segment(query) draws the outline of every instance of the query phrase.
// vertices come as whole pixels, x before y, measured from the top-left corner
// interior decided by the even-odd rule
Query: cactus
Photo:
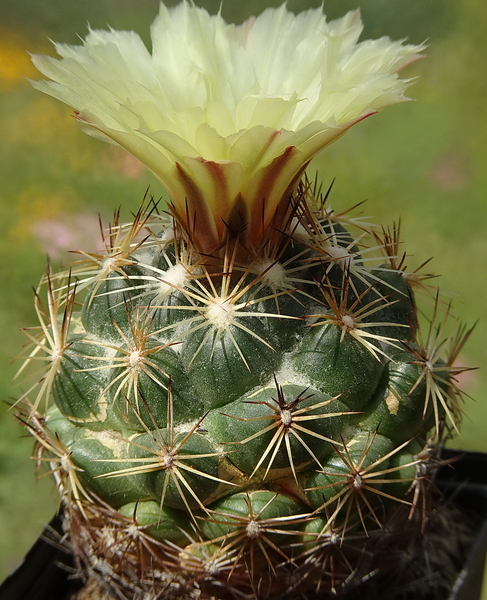
[[[276,150],[263,122],[247,129],[247,155],[272,152],[266,163],[260,155],[252,167],[237,155],[190,157],[185,146],[167,169],[170,141],[162,140],[161,125],[142,120],[137,103],[127,97],[134,90],[99,92],[99,113],[90,94],[86,66],[104,43],[131,65],[126,49],[138,45],[132,34],[91,32],[83,48],[56,47],[64,60],[34,58],[39,69],[57,83],[38,82],[34,85],[74,106],[82,126],[131,150],[155,171],[172,196],[168,206],[147,198],[131,224],[121,224],[118,212],[104,237],[104,252],[89,254],[57,274],[49,267],[35,295],[40,331],[26,330],[32,344],[23,371],[39,360],[48,366],[21,398],[20,417],[38,444],[38,462],[48,464],[59,489],[69,543],[86,575],[96,578],[121,598],[223,598],[312,597],[316,592],[336,594],[399,565],[401,540],[420,536],[440,446],[458,427],[462,396],[454,377],[463,370],[455,362],[470,332],[463,327],[447,333],[450,308],[428,282],[431,274],[407,270],[397,225],[381,228],[351,211],[336,212],[329,205],[330,188],[325,194],[302,173],[311,156],[357,121],[388,103],[402,100],[405,83],[393,72],[417,56],[419,48],[381,40],[376,53],[397,52],[373,75],[382,82],[353,112],[350,103],[332,123],[328,114],[299,129]],[[170,11],[162,5],[152,38],[181,17],[219,24],[221,19],[185,3]],[[361,29],[356,12],[328,25],[320,10],[304,12],[300,20],[321,19],[335,41]],[[118,127],[120,115],[106,108],[118,93],[139,124]],[[247,32],[272,19],[298,19],[282,8],[265,12]],[[430,323],[424,334],[417,295],[430,300]],[[99,69],[88,76],[102,77],[111,57],[100,54]],[[231,173],[240,159],[245,175]],[[152,89],[140,93],[149,105]],[[356,59],[361,46],[351,39]],[[349,83],[352,97],[358,83]]]

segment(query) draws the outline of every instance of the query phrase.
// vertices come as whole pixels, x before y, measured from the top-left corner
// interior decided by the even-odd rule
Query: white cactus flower
[[[72,106],[83,129],[93,135],[120,145],[146,164],[158,177],[169,194],[177,220],[189,231],[198,250],[210,253],[223,244],[229,231],[243,230],[250,245],[256,245],[267,227],[282,224],[289,204],[289,196],[311,158],[358,121],[388,105],[406,100],[405,91],[410,81],[398,78],[397,71],[418,57],[424,46],[402,44],[386,38],[357,42],[363,28],[358,10],[328,23],[321,9],[311,9],[294,16],[285,6],[270,9],[238,26],[227,24],[219,14],[213,16],[185,0],[173,9],[162,4],[151,29],[152,54],[135,32],[90,30],[82,46],[54,44],[60,59],[44,56],[33,56],[35,67],[52,81],[34,81],[34,86]]]

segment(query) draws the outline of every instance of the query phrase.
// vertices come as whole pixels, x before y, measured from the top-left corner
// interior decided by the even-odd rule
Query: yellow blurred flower
[[[32,77],[35,72],[26,50],[27,40],[14,32],[4,29],[0,29],[0,88],[6,89],[10,89],[26,83],[26,77]]]
[[[363,28],[358,10],[347,13],[343,18],[328,22],[321,9],[313,9],[294,15],[285,8],[269,9],[238,27],[186,1],[173,8],[162,7],[151,28],[152,55],[135,32],[90,30],[83,46],[54,45],[61,59],[34,55],[34,65],[52,81],[35,81],[34,86],[72,106],[84,131],[126,148],[158,176],[170,196],[177,219],[189,231],[197,249],[208,254],[221,247],[229,235],[243,235],[248,246],[256,246],[268,227],[283,227],[289,214],[289,196],[311,158],[355,123],[382,108],[406,99],[404,93],[409,81],[400,79],[395,72],[419,56],[424,47],[394,42],[387,38],[357,42]]]
[[[24,187],[20,193],[12,204],[11,216],[14,218],[11,225],[6,233],[13,243],[23,242],[32,236],[32,231],[33,223],[44,220],[55,220],[69,208],[75,207],[79,200],[75,190],[72,188],[67,187],[57,190],[48,189],[43,183]]]

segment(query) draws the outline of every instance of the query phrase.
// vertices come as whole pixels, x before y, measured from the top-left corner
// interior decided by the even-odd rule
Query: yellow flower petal
[[[172,9],[162,4],[151,29],[152,53],[148,51],[136,33],[120,31],[90,31],[82,46],[54,45],[61,59],[33,56],[35,66],[52,81],[32,82],[37,88],[73,106],[84,131],[128,149],[157,175],[169,194],[176,217],[188,229],[199,251],[208,253],[221,246],[229,235],[243,235],[246,245],[256,244],[266,227],[284,226],[289,209],[289,196],[310,159],[359,120],[389,105],[406,100],[405,91],[410,82],[399,78],[396,71],[418,57],[424,46],[407,45],[385,38],[358,42],[362,29],[359,11],[350,12],[340,19],[328,22],[321,9],[313,9],[294,15],[285,6],[269,10],[237,27],[226,23],[220,15],[210,16],[206,10],[184,1]]]

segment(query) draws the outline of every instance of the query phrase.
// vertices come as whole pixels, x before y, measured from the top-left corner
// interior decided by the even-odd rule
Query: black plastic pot
[[[445,449],[441,458],[452,461],[440,469],[435,483],[447,502],[453,502],[470,518],[474,516],[478,524],[477,534],[466,559],[446,600],[480,600],[487,547],[487,454]],[[79,585],[71,576],[75,571],[72,556],[56,544],[55,540],[62,536],[61,516],[56,516],[45,529],[19,566],[0,586],[0,600],[67,600]]]
[[[481,596],[482,585],[487,549],[487,454],[478,452],[463,452],[445,449],[441,458],[459,460],[442,468],[438,474],[437,484],[446,498],[450,498],[468,514],[473,512],[479,515],[480,526],[476,537],[464,566],[460,572],[447,600],[479,600]]]

